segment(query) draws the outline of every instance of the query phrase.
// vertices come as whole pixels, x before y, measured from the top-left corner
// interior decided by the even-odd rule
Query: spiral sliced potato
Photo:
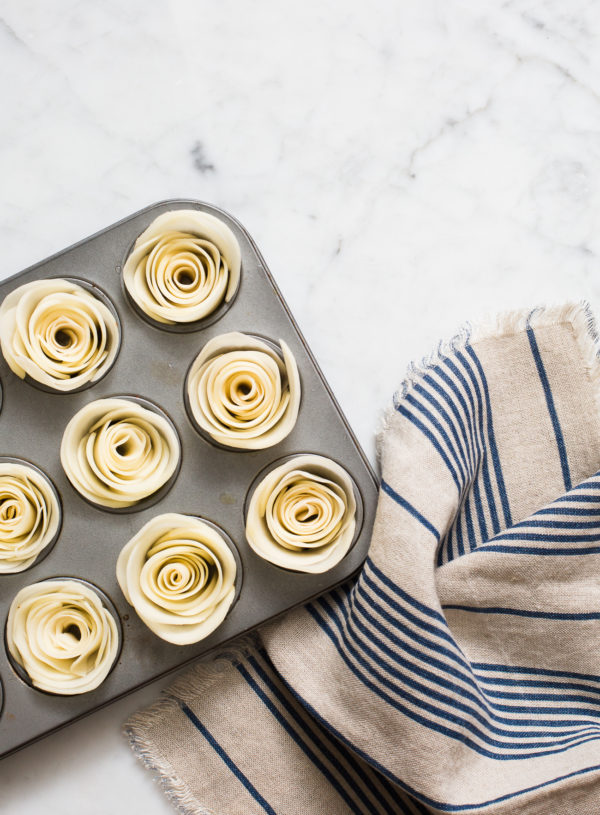
[[[263,449],[277,444],[291,432],[297,420],[301,396],[300,381],[296,361],[286,343],[280,340],[283,359],[265,342],[253,336],[234,331],[214,338],[207,343],[193,363],[187,378],[187,394],[191,411],[198,426],[220,444],[237,449]]]
[[[356,502],[351,478],[341,466],[329,459],[318,455],[304,455],[295,457],[274,469],[256,486],[249,503],[246,522],[246,537],[252,549],[262,558],[284,568],[301,572],[322,573],[333,567],[346,555],[353,541],[356,525]]]
[[[117,621],[92,588],[78,581],[63,579],[45,581],[30,585],[20,590],[11,604],[6,629],[7,647],[14,660],[24,669],[35,687],[54,694],[69,695],[85,693],[98,687],[110,672],[119,650],[119,637]]]
[[[0,306],[0,344],[5,360],[13,372],[21,378],[29,377],[47,387],[60,391],[71,391],[101,378],[111,366],[119,350],[120,332],[116,318],[103,302],[79,285],[65,279],[50,279],[30,282],[19,287],[8,295]]]
[[[23,464],[8,462],[0,462],[0,573],[13,573],[20,572],[30,567],[41,553],[56,537],[60,521],[60,506],[54,490],[46,477],[34,468]]]
[[[179,439],[171,424],[161,415],[125,398],[108,398],[94,401],[83,407],[68,423],[62,439],[60,455],[64,470],[75,489],[91,502],[113,508],[129,507],[159,490],[175,474],[180,456]]]
[[[157,217],[138,238],[123,268],[123,280],[128,293],[141,310],[154,320],[166,324],[188,323],[203,319],[213,313],[223,302],[228,302],[234,295],[239,285],[241,262],[240,247],[232,231],[223,221],[203,211],[179,209],[167,212]]]
[[[128,602],[132,605],[143,622],[162,639],[178,645],[198,642],[213,632],[224,620],[235,596],[236,561],[226,541],[213,527],[194,517],[172,513],[158,516],[148,522],[122,549],[117,562],[117,579]]]

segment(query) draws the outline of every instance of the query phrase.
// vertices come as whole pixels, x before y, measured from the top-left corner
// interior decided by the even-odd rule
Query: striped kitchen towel
[[[151,708],[134,716],[125,727],[135,751],[157,774],[180,812],[222,815],[340,815],[348,813],[525,813],[529,815],[593,815],[600,812],[600,481],[599,360],[593,321],[585,306],[567,307],[506,316],[487,328],[463,333],[410,373],[388,414],[380,439],[381,491],[369,557],[357,581],[311,603],[212,661],[196,666]]]

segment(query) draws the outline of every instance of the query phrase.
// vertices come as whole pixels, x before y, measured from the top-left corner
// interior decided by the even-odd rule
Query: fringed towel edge
[[[150,729],[155,721],[163,721],[165,715],[179,706],[176,700],[170,697],[160,698],[150,707],[141,712],[137,712],[130,717],[123,727],[123,732],[128,740],[135,755],[150,772],[155,783],[157,783],[170,802],[181,815],[215,815],[210,810],[203,808],[191,792],[186,784],[179,778],[170,764],[157,753],[149,736]]]
[[[180,709],[180,701],[189,702],[222,678],[226,670],[232,665],[238,664],[256,648],[257,639],[254,635],[237,641],[217,653],[207,657],[207,662],[202,661],[191,668],[182,676],[176,679],[171,686],[161,692],[160,698],[149,707],[132,714],[123,726],[122,730],[136,756],[151,773],[153,778],[180,815],[216,815],[212,810],[208,809],[200,803],[187,786],[176,774],[170,763],[160,756],[153,746],[150,734],[152,726],[172,710]]]
[[[600,338],[595,317],[588,301],[560,305],[507,311],[474,324],[466,323],[450,340],[440,341],[433,352],[418,362],[411,362],[401,384],[394,394],[392,401],[383,411],[376,436],[377,459],[381,460],[384,436],[395,413],[395,405],[403,399],[427,373],[433,367],[451,354],[464,348],[468,343],[473,344],[486,340],[515,335],[529,328],[535,329],[565,323],[570,323],[581,352],[585,370],[593,386],[598,416],[600,416]]]

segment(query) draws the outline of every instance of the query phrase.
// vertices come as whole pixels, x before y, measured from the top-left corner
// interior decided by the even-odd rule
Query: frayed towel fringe
[[[600,366],[599,362],[600,342],[596,319],[587,301],[576,303],[569,303],[558,306],[538,307],[534,309],[522,309],[501,313],[497,316],[485,319],[476,324],[466,323],[450,340],[440,341],[435,351],[418,362],[410,362],[403,381],[393,397],[392,402],[384,411],[380,421],[376,439],[378,461],[381,461],[383,440],[387,429],[396,411],[397,406],[423,378],[431,368],[439,364],[451,354],[463,349],[468,344],[473,345],[488,339],[496,339],[517,334],[529,328],[537,329],[562,323],[570,323],[582,354],[585,368],[593,385],[597,409],[600,416]]]
[[[201,661],[174,682],[151,707],[132,715],[123,727],[123,731],[137,757],[152,774],[155,781],[161,788],[180,815],[214,815],[213,811],[202,806],[189,789],[177,776],[170,764],[159,756],[151,746],[150,732],[154,724],[164,721],[164,716],[174,709],[178,709],[181,702],[190,702],[220,680],[225,670],[233,664],[238,664],[256,648],[257,639],[254,635],[239,640],[209,657],[207,662]]]

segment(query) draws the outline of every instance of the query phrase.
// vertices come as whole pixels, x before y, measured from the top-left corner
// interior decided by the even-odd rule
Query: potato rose
[[[128,602],[132,605],[143,622],[162,639],[178,645],[198,642],[213,632],[224,620],[235,598],[236,561],[228,544],[215,528],[195,517],[172,513],[154,517],[123,547],[117,562],[117,579]]]
[[[44,549],[54,541],[60,522],[60,507],[55,491],[46,477],[34,467],[14,462],[0,462],[0,573],[14,573],[23,571],[32,565]]]
[[[203,319],[213,313],[223,302],[228,302],[234,295],[239,285],[241,260],[240,247],[231,229],[221,220],[203,211],[179,209],[166,212],[156,218],[138,238],[123,268],[123,280],[127,291],[139,308],[153,320],[166,324],[187,323]]]
[[[283,568],[302,572],[319,573],[329,570],[345,556],[353,542],[356,525],[356,502],[351,478],[341,466],[329,459],[318,455],[302,455],[290,459],[267,474],[256,487],[249,502],[246,521],[246,537],[252,549],[261,557]]]
[[[105,374],[113,363],[119,348],[120,334],[118,322],[111,310],[99,299],[82,287],[68,280],[60,279],[48,279],[26,283],[7,295],[0,306],[0,344],[5,360],[13,372],[22,379],[27,376],[47,387],[59,391],[72,391],[90,382],[95,382]]]
[[[119,635],[118,624],[113,615],[103,604],[98,594],[88,585],[74,580],[58,579],[32,584],[20,590],[11,604],[6,629],[6,642],[10,654],[17,664],[21,666],[35,687],[54,694],[69,695],[80,694],[97,688],[110,672],[119,651]]]
[[[66,474],[76,490],[90,502],[113,508],[129,507],[154,493],[170,480],[177,468],[180,457],[180,446],[177,434],[166,417],[125,398],[107,398],[91,402],[76,413],[66,427],[61,444],[61,461]]]
[[[283,360],[266,342],[250,335],[233,332],[215,337],[206,344],[191,366],[186,383],[188,401],[194,419],[199,427],[221,445],[238,449],[261,449],[275,445],[291,432],[297,420],[301,395],[300,381],[296,362],[286,342],[280,341]]]

